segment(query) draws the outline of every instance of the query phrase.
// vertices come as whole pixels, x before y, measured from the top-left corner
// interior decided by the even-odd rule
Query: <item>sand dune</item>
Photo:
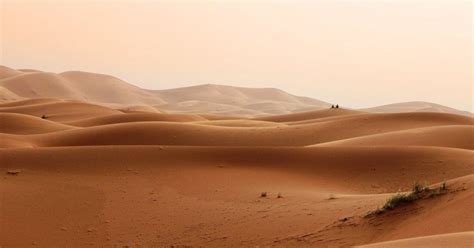
[[[159,113],[162,111],[160,111],[155,108],[151,106],[145,105],[135,105],[137,106],[132,106],[120,109],[122,111],[126,113],[141,112],[155,113]]]
[[[158,106],[158,108],[177,111],[217,113],[231,115],[240,115],[249,116],[292,112],[307,108],[312,108],[316,109],[327,108],[330,104],[310,98],[295,96],[287,93],[278,89],[266,88],[248,88],[209,84],[206,85],[200,85],[175,89],[154,91],[157,95],[168,103],[167,105]]]
[[[203,121],[193,122],[196,124],[200,124],[216,126],[231,127],[281,127],[286,125],[284,124],[266,121],[253,120],[243,119],[245,120],[239,119],[241,120],[213,120]]]
[[[181,113],[211,113],[219,115],[227,115],[240,116],[244,117],[250,115],[259,115],[263,113],[253,110],[249,110],[240,108],[240,107],[227,104],[215,103],[211,102],[191,100],[170,104],[163,104],[154,107],[164,111],[170,112]]]
[[[263,101],[285,103],[295,103],[313,105],[319,105],[322,107],[328,107],[327,103],[313,99],[291,95],[279,89],[267,88],[249,88],[228,86],[211,84],[204,85],[201,85],[175,89],[154,91],[163,99],[169,103],[182,102],[191,99],[206,102],[212,102],[224,104],[239,105],[250,104]]]
[[[285,244],[287,246],[298,244],[307,244],[303,246],[311,247],[311,245],[346,247],[363,243],[374,243],[383,242],[389,240],[396,240],[391,244],[398,245],[397,242],[408,242],[402,240],[409,238],[431,236],[433,242],[436,242],[436,236],[449,233],[467,232],[472,230],[473,222],[469,207],[474,199],[474,195],[471,186],[474,181],[472,175],[459,178],[447,182],[454,188],[447,194],[437,197],[420,200],[413,204],[405,205],[395,210],[376,216],[359,215],[349,217],[346,221],[336,221],[323,230],[309,234],[291,237]],[[449,247],[460,247],[466,242],[465,238],[453,237],[452,242]],[[424,239],[422,242],[420,239],[418,244],[424,243],[428,247],[437,246],[434,244],[430,244],[430,240]],[[332,237],[331,241],[325,241],[324,237]],[[392,247],[390,246],[382,246],[386,243],[380,243],[378,247]],[[456,223],[452,222],[453,219],[462,220]],[[410,248],[410,241],[405,246]],[[446,238],[441,236],[441,239]]]
[[[40,117],[45,116],[49,120],[60,121],[70,121],[94,117],[94,116],[98,116],[122,113],[122,112],[105,107],[100,106],[81,102],[61,101],[56,101],[56,102],[36,104],[31,104],[8,107],[0,107],[0,112],[7,113],[18,113]]]
[[[71,71],[58,74],[33,70],[16,70],[5,67],[0,67],[0,85],[2,92],[0,98],[6,101],[17,100],[24,98],[54,98],[84,101],[118,108],[139,105],[153,107],[168,111],[204,113],[215,113],[231,115],[243,115],[250,116],[279,113],[287,113],[310,108],[325,108],[330,105],[324,102],[310,98],[295,96],[277,89],[258,89],[216,85],[204,85],[166,90],[148,90],[139,88],[112,76],[87,72]]]
[[[63,102],[62,100],[54,99],[42,98],[39,98],[35,99],[29,99],[17,101],[13,101],[5,103],[1,103],[0,106],[0,108],[9,107],[25,106],[30,105],[43,104],[48,103],[59,102]]]
[[[133,104],[159,104],[163,103],[159,98],[148,92],[111,76],[99,74],[80,72],[65,72],[60,74],[40,72],[24,72],[16,76],[0,79],[0,85],[19,96],[29,98],[57,98],[75,100],[87,101],[106,104],[108,103]]]
[[[0,148],[29,148],[34,147],[34,144],[26,139],[20,136],[16,135],[0,133]]]
[[[154,105],[163,103],[164,101],[147,91],[127,83],[117,78],[107,75],[74,71],[70,72],[66,72],[59,74],[62,77],[66,78],[76,90],[81,92],[81,94],[85,96],[86,100],[91,101],[104,103],[135,104],[154,104]]]
[[[443,126],[419,128],[385,133],[365,136],[320,144],[320,146],[380,146],[387,145],[391,146],[395,145],[402,146],[433,146],[450,147],[466,149],[474,149],[474,125],[455,125],[453,126]]]
[[[5,232],[0,233],[0,239],[6,245],[35,243],[40,246],[56,245],[77,246],[93,243],[107,246],[124,245],[168,246],[173,245],[218,246],[240,246],[269,245],[285,247],[298,245],[312,247],[322,244],[341,244],[345,246],[370,243],[390,239],[381,235],[375,241],[373,233],[381,233],[376,225],[367,224],[362,216],[382,203],[388,196],[380,193],[393,192],[401,188],[407,191],[414,180],[426,180],[436,182],[472,173],[472,151],[460,149],[427,148],[257,148],[123,146],[102,147],[73,147],[0,150],[1,169],[21,168],[22,172],[19,176],[2,179],[1,191],[6,205],[2,222]],[[421,222],[416,227],[429,234],[431,229],[423,225],[426,215],[436,216],[441,212],[441,218],[429,223],[441,229],[433,230],[431,234],[445,230],[463,231],[469,223],[453,222],[451,226],[437,224],[448,218],[458,219],[468,211],[466,194],[472,195],[471,184],[467,184],[468,191],[454,192],[450,195],[433,199],[437,204],[422,204],[426,207],[416,211],[397,212],[396,219],[406,219],[412,223]],[[346,234],[346,240],[333,233],[333,225],[348,216],[355,228],[364,230],[363,235],[354,240],[350,234],[353,226],[336,228]],[[402,224],[384,215],[384,230],[390,230]],[[466,180],[449,181],[448,185],[454,190]],[[393,236],[399,239],[412,235],[410,230]],[[268,191],[270,196],[266,199],[258,198],[261,191]],[[37,232],[25,232],[27,225]],[[33,183],[40,184],[42,188],[32,187]],[[284,198],[275,198],[279,191]],[[336,199],[327,200],[332,193]],[[455,209],[458,213],[441,209]],[[443,212],[455,214],[446,217]],[[30,201],[35,205],[24,204]],[[44,218],[49,220],[45,226]]]
[[[0,65],[0,79],[2,79],[15,76],[22,74],[22,72],[11,68],[9,68],[5,66]]]
[[[20,100],[26,98],[53,98],[84,101],[116,108],[123,108],[135,105],[152,112],[156,109],[175,112],[210,113],[248,117],[289,114],[288,118],[281,115],[279,118],[297,119],[306,117],[298,115],[290,115],[293,113],[326,109],[330,107],[329,103],[315,99],[293,95],[278,89],[270,88],[249,88],[210,84],[163,90],[150,90],[137,87],[112,76],[101,74],[77,71],[71,71],[60,73],[43,72],[36,70],[16,70],[0,65],[0,101]],[[433,103],[421,102],[408,102],[380,106],[372,108],[363,109],[364,112],[381,112],[385,113],[404,112],[433,112],[448,113],[472,116],[472,113],[458,110]],[[329,114],[345,114],[340,111]]]
[[[205,165],[217,168],[219,164],[231,168],[245,168],[265,171],[269,170],[286,172],[317,180],[320,191],[325,192],[357,193],[361,194],[394,192],[401,189],[408,190],[414,181],[421,179],[431,182],[440,182],[445,179],[450,179],[468,175],[473,172],[472,163],[467,163],[474,153],[469,150],[460,149],[425,147],[379,147],[375,148],[359,147],[316,147],[310,148],[298,147],[286,147],[282,148],[268,147],[227,147],[169,146],[85,146],[78,147],[38,148],[33,150],[25,149],[14,149],[0,150],[1,157],[6,161],[2,166],[6,168],[16,167],[31,170],[51,170],[60,169],[64,163],[70,164],[68,168],[61,168],[67,171],[81,172],[111,169],[126,169],[130,165],[163,168],[169,167],[178,169],[187,165],[200,167]],[[99,167],[94,167],[94,161],[99,159],[103,162]],[[357,171],[357,177],[352,176]]]
[[[359,246],[357,247],[372,248],[412,248],[410,247],[416,248],[423,247],[442,248],[451,247],[455,244],[458,248],[469,248],[473,246],[474,240],[474,231],[469,232],[451,233],[447,234],[427,236],[400,240],[383,242],[374,244]]]
[[[452,108],[437,104],[428,102],[414,101],[416,102],[407,102],[397,103],[379,106],[371,108],[364,109],[364,111],[373,112],[385,113],[406,112],[428,112],[449,113],[463,115],[473,117],[473,113],[457,110]]]
[[[426,114],[421,113],[417,114],[410,114],[408,119],[405,114],[362,115],[347,119],[337,120],[319,123],[300,125],[283,125],[250,127],[239,124],[240,128],[222,125],[207,125],[196,123],[139,121],[146,118],[163,118],[156,115],[142,114],[124,114],[124,116],[112,116],[76,122],[67,122],[72,125],[83,126],[91,126],[87,128],[74,130],[68,130],[45,135],[33,135],[26,137],[37,146],[73,146],[96,145],[167,145],[222,146],[305,146],[358,137],[421,127],[451,125],[468,125],[472,123],[471,118],[453,115],[432,113]],[[123,122],[115,124],[103,125],[114,122]],[[100,126],[92,126],[95,124],[100,124]],[[469,138],[466,144],[470,144]]]
[[[27,115],[12,113],[0,113],[0,133],[15,134],[30,134],[47,133],[60,131],[73,129],[73,127],[51,121]]]
[[[259,120],[278,122],[294,122],[305,121],[323,118],[332,117],[336,117],[344,115],[348,115],[363,114],[364,112],[354,110],[340,109],[323,109],[325,110],[308,111],[297,113],[282,115],[275,115],[266,117],[256,118]]]
[[[173,114],[151,113],[128,113],[126,114],[117,114],[95,117],[80,120],[66,123],[74,126],[87,127],[105,125],[112,124],[134,122],[183,122],[204,121],[208,120],[198,115],[186,114]]]
[[[15,70],[0,66],[0,99],[14,99],[19,101],[0,103],[0,169],[5,174],[0,177],[0,247],[9,247],[272,247],[397,247],[438,246],[471,247],[474,226],[474,217],[471,210],[474,199],[474,119],[450,109],[423,103],[400,105],[408,112],[396,113],[394,106],[381,110],[330,109],[325,102],[292,95],[277,89],[254,89],[216,85],[206,85],[166,90],[145,90],[106,75],[81,72],[49,73],[32,70]],[[371,214],[396,193],[410,191],[416,181],[438,190],[443,181],[448,187],[432,195],[378,214]],[[385,111],[394,113],[374,113],[370,111]]]
[[[18,100],[23,98],[15,94],[7,89],[3,88],[5,87],[0,87],[0,102],[5,102]]]

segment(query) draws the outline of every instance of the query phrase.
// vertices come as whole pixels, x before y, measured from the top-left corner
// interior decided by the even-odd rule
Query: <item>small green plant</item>
[[[423,185],[417,181],[416,181],[413,186],[412,189],[412,193],[420,193],[424,191],[424,192],[428,192],[430,189],[426,182],[425,185]]]
[[[447,181],[445,180],[441,183],[440,188],[440,190],[445,191],[443,190],[447,190]]]
[[[383,209],[392,209],[403,203],[406,203],[411,202],[417,199],[418,199],[417,195],[412,193],[406,194],[401,193],[397,193],[397,194],[389,198],[386,202],[383,207]]]
[[[438,189],[431,189],[425,182],[424,186],[418,182],[415,182],[412,188],[412,191],[408,193],[398,193],[390,197],[385,203],[382,207],[371,213],[379,214],[384,212],[395,208],[400,205],[413,202],[417,200],[427,198],[431,198],[443,194],[443,191],[447,190],[447,184],[444,180]]]
[[[441,190],[433,190],[428,194],[428,198],[432,198],[441,194],[442,194]]]

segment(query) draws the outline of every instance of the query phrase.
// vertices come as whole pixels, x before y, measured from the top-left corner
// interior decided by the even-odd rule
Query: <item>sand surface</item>
[[[139,88],[112,76],[82,72],[51,73],[34,70],[16,70],[0,65],[0,247],[352,247],[472,247],[474,226],[474,121],[472,115],[439,105],[420,102],[393,104],[364,110],[332,109],[328,103],[310,98],[295,96],[277,89],[256,89],[217,85],[204,85],[168,90],[148,90]],[[437,189],[445,181],[449,188],[441,194],[404,205],[377,215],[371,213],[384,205],[387,199],[398,192],[409,191],[416,180]]]
[[[358,245],[365,247],[472,247],[474,224],[472,209],[474,201],[474,118],[446,113],[411,112],[407,113],[373,113],[342,109],[330,109],[249,119],[211,114],[168,113],[141,108],[110,108],[82,101],[49,99],[30,99],[0,104],[0,202],[0,246],[7,247],[253,247],[346,247]],[[448,191],[444,194],[400,207],[380,215],[368,215],[398,191],[409,191],[416,180],[436,187],[447,179]],[[11,71],[3,73],[0,77],[16,77],[23,74]],[[68,73],[63,77],[77,77],[76,73]],[[267,197],[261,197],[261,192],[267,192]]]

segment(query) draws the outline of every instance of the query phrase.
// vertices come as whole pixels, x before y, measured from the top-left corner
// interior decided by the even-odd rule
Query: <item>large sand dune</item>
[[[371,108],[364,109],[364,111],[375,112],[385,113],[404,112],[431,112],[446,113],[450,113],[462,115],[466,115],[472,117],[473,117],[473,113],[458,110],[438,104],[426,102],[416,101],[414,102],[409,102],[397,103],[379,106]]]
[[[18,72],[17,75],[0,79],[0,85],[19,96],[27,98],[58,98],[74,100],[79,100],[102,103],[117,104],[160,104],[164,102],[151,93],[129,84],[119,79],[106,75],[82,72],[66,72],[58,74],[42,72]]]
[[[433,146],[450,147],[466,149],[474,149],[474,126],[470,125],[449,125],[447,126],[441,126],[409,129],[400,131],[388,132],[380,134],[370,135],[348,139],[319,144],[323,146],[381,146],[386,145],[391,146],[395,145],[400,146]]]
[[[0,247],[7,247],[349,247],[359,245],[365,247],[443,247],[444,243],[452,247],[471,247],[474,222],[472,207],[474,200],[474,119],[466,115],[438,112],[371,113],[366,111],[328,108],[324,102],[293,96],[275,89],[250,89],[213,85],[158,91],[143,90],[106,75],[72,72],[58,74],[2,68],[0,72],[0,87],[22,98],[16,101],[0,103],[0,169],[4,175],[0,177]],[[405,204],[380,214],[371,214],[396,193],[409,191],[416,180],[437,190],[445,180],[447,189],[438,194]],[[115,88],[108,93],[95,82],[105,80],[104,87]],[[244,113],[252,116],[245,118],[231,113]],[[261,117],[262,112],[279,114]],[[309,111],[293,113],[309,107]],[[214,107],[222,109],[205,111]],[[191,109],[195,113],[183,113]]]
[[[297,110],[327,108],[328,104],[324,102],[310,98],[295,96],[277,89],[258,89],[216,85],[202,85],[183,88],[164,90],[148,90],[139,88],[112,76],[87,72],[71,71],[57,74],[55,73],[25,70],[16,70],[2,66],[0,70],[0,100],[7,101],[25,98],[57,98],[69,100],[77,100],[117,107],[123,106],[140,105],[150,106],[163,110],[181,112],[194,112],[245,115],[249,116],[269,114],[289,113]]]

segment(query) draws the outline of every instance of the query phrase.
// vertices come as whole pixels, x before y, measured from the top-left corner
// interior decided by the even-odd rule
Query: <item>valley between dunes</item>
[[[474,236],[474,219],[472,208],[474,201],[474,118],[446,113],[411,112],[405,113],[374,113],[343,109],[325,109],[299,113],[247,118],[206,114],[164,113],[108,107],[82,102],[49,98],[21,100],[0,104],[0,168],[4,173],[0,178],[0,246],[5,247],[327,247],[472,247]],[[404,205],[379,215],[367,215],[380,207],[397,191],[409,191],[416,180],[437,187],[446,179],[448,188],[446,193]]]

